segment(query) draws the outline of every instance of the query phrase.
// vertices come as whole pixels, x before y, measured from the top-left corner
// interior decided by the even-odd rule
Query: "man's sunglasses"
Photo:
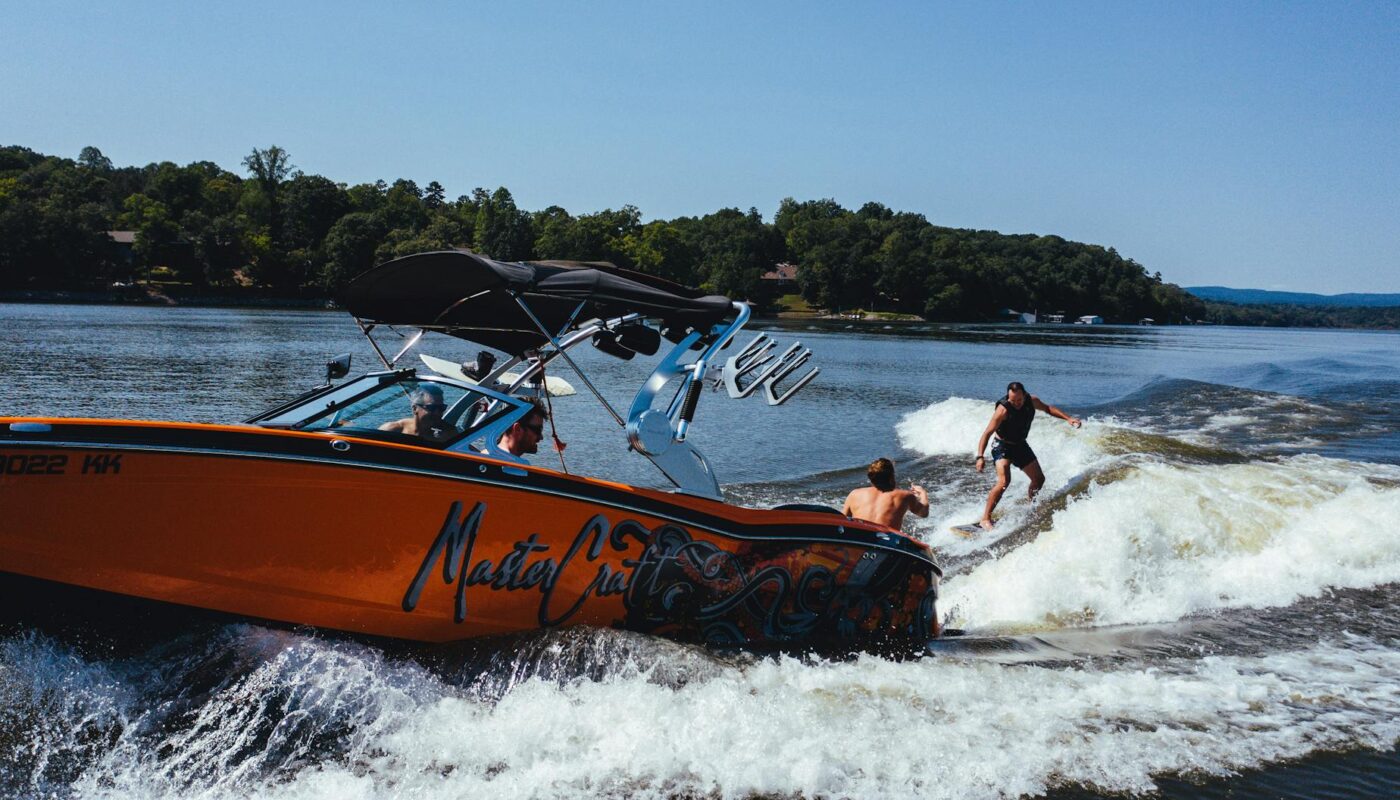
[[[446,410],[446,404],[438,403],[414,403],[413,405],[430,413],[440,413]]]
[[[522,427],[534,433],[539,436],[542,436],[544,426],[543,422],[535,424],[522,424]]]

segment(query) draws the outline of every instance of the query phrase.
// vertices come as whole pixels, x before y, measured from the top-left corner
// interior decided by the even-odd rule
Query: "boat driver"
[[[518,458],[538,452],[538,447],[543,438],[546,415],[542,407],[532,401],[530,411],[507,428],[497,443],[500,449]]]
[[[425,383],[418,386],[411,394],[411,416],[382,424],[380,430],[397,432],[420,437],[435,442],[446,441],[457,433],[456,429],[442,418],[447,408],[441,387]]]

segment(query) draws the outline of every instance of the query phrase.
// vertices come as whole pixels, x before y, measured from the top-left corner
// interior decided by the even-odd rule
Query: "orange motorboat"
[[[780,354],[761,336],[721,363],[717,359],[748,319],[748,306],[604,264],[496,262],[462,250],[397,258],[356,278],[344,299],[387,369],[347,380],[348,356],[331,363],[328,384],[238,425],[47,418],[0,418],[0,578],[49,591],[101,592],[260,620],[420,642],[440,642],[566,625],[613,626],[691,641],[744,646],[860,646],[892,640],[920,643],[939,633],[934,604],[941,572],[927,546],[898,532],[812,505],[757,509],[727,504],[706,458],[685,439],[702,385],[716,380],[736,399],[761,392],[769,403],[782,404],[817,373],[794,376],[811,355],[794,347]],[[537,414],[534,399],[555,389],[545,371],[563,362],[617,422],[633,451],[654,463],[673,490],[641,488],[527,464],[501,443]],[[664,337],[672,348],[645,379],[625,417],[611,407],[567,353],[584,342],[621,358],[658,353]],[[401,367],[398,362],[425,331],[450,335],[507,353],[499,366],[471,376]],[[384,326],[418,329],[407,347],[387,357],[374,336]],[[416,405],[434,407],[414,425],[394,424]]]

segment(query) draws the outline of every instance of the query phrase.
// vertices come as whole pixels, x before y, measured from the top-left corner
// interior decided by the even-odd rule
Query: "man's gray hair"
[[[425,398],[431,398],[439,402],[443,401],[444,397],[443,392],[441,387],[435,384],[419,384],[411,396],[412,401],[415,403],[423,402]]]

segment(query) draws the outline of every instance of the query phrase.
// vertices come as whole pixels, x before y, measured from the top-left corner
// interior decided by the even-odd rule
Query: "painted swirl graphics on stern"
[[[463,624],[473,613],[468,590],[536,593],[538,625],[545,627],[568,624],[590,600],[611,598],[622,606],[622,615],[611,622],[618,627],[680,639],[721,644],[777,643],[816,640],[850,641],[891,634],[922,640],[932,632],[937,585],[929,568],[898,553],[868,548],[860,544],[824,541],[759,543],[724,539],[719,543],[696,537],[679,525],[667,522],[651,528],[631,518],[614,523],[602,513],[587,519],[572,537],[536,532],[520,537],[504,552],[479,554],[479,535],[488,510],[485,502],[453,503],[403,597],[401,606],[407,613],[417,609],[435,571],[453,591],[453,620]]]

